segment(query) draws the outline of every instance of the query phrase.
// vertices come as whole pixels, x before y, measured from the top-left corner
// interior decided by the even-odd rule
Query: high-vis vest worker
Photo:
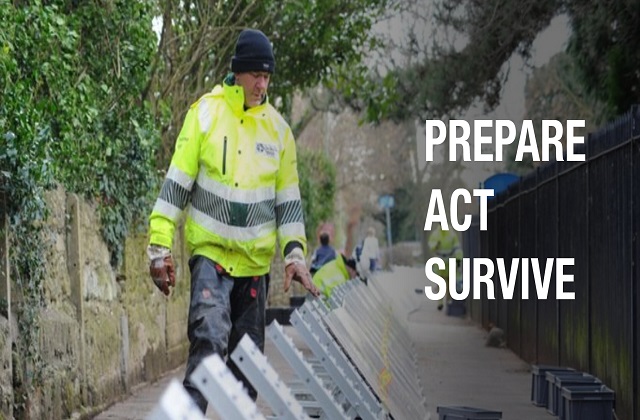
[[[190,107],[177,141],[171,163],[159,197],[150,216],[150,244],[171,248],[176,224],[183,210],[190,204],[185,225],[185,237],[191,255],[202,255],[218,263],[234,278],[267,274],[275,251],[275,241],[278,236],[282,251],[290,241],[297,241],[305,250],[306,241],[297,172],[295,143],[290,127],[268,102],[245,110],[243,88],[233,85],[230,77],[223,84],[216,87]]]
[[[448,264],[449,258],[456,258],[457,261],[462,261],[463,253],[460,247],[459,240],[455,232],[451,230],[442,230],[439,225],[431,234],[429,237],[428,244],[430,250],[437,256],[443,259],[445,263],[445,270],[438,269],[436,273],[448,281]]]
[[[349,280],[350,276],[343,258],[338,255],[335,259],[325,264],[313,275],[312,279],[314,284],[327,299],[331,296],[332,290],[339,285],[344,283]]]

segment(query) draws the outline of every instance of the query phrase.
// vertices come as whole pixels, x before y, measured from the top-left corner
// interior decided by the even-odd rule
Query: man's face
[[[236,73],[235,76],[236,84],[243,87],[245,100],[244,101],[245,106],[249,108],[254,107],[262,103],[263,100],[266,95],[270,79],[270,73],[257,71],[253,72]]]

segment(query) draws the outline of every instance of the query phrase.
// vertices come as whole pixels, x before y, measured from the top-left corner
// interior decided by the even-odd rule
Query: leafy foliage
[[[575,132],[580,135],[596,131],[597,127],[604,123],[611,110],[607,105],[587,89],[581,81],[577,69],[576,61],[566,53],[560,53],[553,56],[547,64],[534,70],[528,79],[525,88],[525,119],[533,120],[535,135],[539,140],[542,136],[541,127],[541,120],[550,119],[556,119],[562,121],[565,125],[567,119],[576,119],[585,120],[586,125],[584,129],[579,129]],[[517,150],[517,145],[514,141],[507,149],[507,170],[520,174],[525,174],[536,166],[529,155],[525,155],[524,160],[516,163],[515,158]]]
[[[434,18],[443,32],[452,32],[465,42],[435,41],[420,52],[423,59],[406,68],[397,68],[391,73],[396,80],[394,98],[388,101],[392,106],[386,105],[387,112],[377,115],[395,120],[403,120],[420,114],[432,118],[440,118],[447,115],[459,115],[477,101],[483,102],[487,110],[495,108],[499,103],[501,93],[508,71],[503,65],[515,51],[528,58],[532,42],[538,33],[546,27],[559,8],[559,0],[547,0],[524,2],[497,0],[481,1],[465,0],[442,0],[438,3]],[[366,106],[367,95],[360,102],[360,106]]]
[[[365,83],[394,85],[395,90],[366,90],[344,95],[348,103],[358,109],[366,110],[369,121],[378,121],[385,119],[402,120],[420,115],[430,118],[455,117],[476,103],[484,104],[486,111],[493,110],[499,103],[504,84],[508,77],[509,69],[505,64],[514,53],[521,55],[526,61],[530,58],[532,44],[538,34],[549,25],[552,18],[561,13],[567,13],[571,21],[572,31],[567,52],[575,64],[575,72],[587,93],[608,106],[608,116],[625,111],[634,103],[640,102],[640,74],[636,71],[640,64],[640,53],[636,47],[640,38],[640,27],[637,23],[640,13],[637,2],[558,0],[486,0],[439,0],[434,18],[438,25],[439,33],[455,34],[455,43],[448,38],[434,37],[433,43],[416,50],[414,38],[409,39],[409,54],[423,57],[407,67],[397,67],[384,77],[394,79],[393,83],[378,77]]]
[[[43,306],[44,254],[47,236],[45,191],[57,184],[96,202],[101,215],[104,237],[112,253],[112,265],[119,266],[125,237],[129,230],[145,218],[159,185],[157,168],[165,168],[178,129],[189,104],[224,77],[239,30],[246,26],[259,27],[273,39],[277,60],[277,73],[273,80],[271,98],[286,114],[294,91],[333,79],[337,65],[357,69],[363,53],[374,43],[367,33],[391,0],[272,1],[204,1],[176,2],[165,0],[103,0],[80,2],[73,0],[0,0],[0,169],[8,195],[7,206],[11,232],[11,276],[17,283],[21,300],[18,308],[22,354],[26,354],[25,394],[40,381],[38,314]],[[330,218],[335,190],[335,170],[324,156],[300,153],[300,169],[308,230],[314,230],[319,220]],[[154,17],[161,16],[163,23],[160,40],[153,29]]]
[[[132,221],[146,214],[149,194],[156,184],[152,154],[157,136],[153,119],[143,101],[141,92],[148,77],[148,69],[154,49],[155,35],[151,29],[151,9],[146,2],[123,2],[109,3],[105,8],[89,2],[75,8],[64,2],[43,6],[35,2],[33,6],[3,6],[2,22],[9,37],[0,41],[3,46],[2,64],[5,80],[3,96],[5,100],[1,111],[3,132],[10,132],[26,144],[45,126],[48,143],[45,147],[54,177],[69,190],[100,201],[105,228],[104,236],[113,251],[113,263],[118,266],[124,237]]]
[[[362,57],[369,49],[376,47],[376,40],[370,36],[370,29],[380,15],[392,4],[392,0],[370,0],[284,1],[276,0],[227,2],[198,0],[186,2],[160,1],[162,28],[158,55],[153,68],[153,75],[146,95],[154,105],[154,110],[162,131],[162,147],[158,152],[158,168],[165,168],[168,164],[179,128],[190,104],[220,81],[230,69],[230,61],[236,41],[241,29],[248,27],[260,28],[272,41],[276,58],[276,70],[270,86],[270,101],[286,115],[290,112],[292,95],[297,90],[317,85],[335,78],[340,65],[354,73],[363,72]]]
[[[573,31],[568,50],[569,54],[575,59],[583,84],[600,100],[610,106],[610,116],[627,111],[631,105],[640,102],[640,74],[637,70],[640,66],[640,52],[637,47],[640,37],[640,27],[638,23],[640,16],[640,9],[636,1],[587,1],[567,0],[566,7],[571,18]]]
[[[333,215],[334,208],[333,204],[336,191],[336,171],[335,167],[330,160],[324,153],[320,152],[304,150],[298,150],[298,167],[300,182],[300,188],[304,214],[305,218],[305,227],[308,238],[314,238],[316,230],[319,225],[322,221],[330,220]]]
[[[78,31],[81,35],[80,55],[81,67],[85,75],[82,79],[88,93],[86,113],[75,119],[86,118],[80,125],[86,128],[86,137],[79,142],[77,138],[77,127],[68,127],[69,143],[75,136],[77,149],[65,155],[85,157],[77,160],[76,164],[59,171],[56,177],[73,191],[81,192],[96,199],[101,205],[100,209],[103,228],[103,236],[112,251],[112,263],[117,266],[120,262],[125,237],[132,223],[144,221],[157,184],[153,160],[158,138],[157,130],[148,103],[144,101],[143,90],[148,80],[150,64],[155,53],[155,34],[151,29],[153,2],[133,2],[121,1],[107,4],[105,8],[84,4],[74,10],[73,16]],[[78,177],[78,173],[93,175],[84,179]],[[63,160],[64,155],[57,155],[57,159]],[[74,122],[74,116],[70,115],[69,121]]]
[[[103,234],[112,251],[113,264],[118,266],[125,236],[133,221],[148,213],[148,196],[156,181],[153,158],[155,131],[154,122],[142,99],[141,91],[148,76],[150,57],[154,52],[155,35],[151,29],[151,8],[144,2],[75,3],[62,1],[27,1],[14,4],[6,0],[0,0],[0,72],[3,79],[0,85],[0,168],[4,174],[8,196],[7,209],[11,232],[11,275],[18,287],[18,310],[22,354],[26,355],[24,393],[40,382],[39,333],[38,314],[43,305],[43,282],[45,275],[46,223],[47,211],[43,193],[58,181],[67,189],[99,202],[104,228]]]

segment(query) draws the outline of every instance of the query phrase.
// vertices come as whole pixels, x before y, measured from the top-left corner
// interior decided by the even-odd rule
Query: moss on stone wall
[[[45,303],[39,317],[41,330],[39,352],[45,366],[41,385],[29,393],[25,410],[35,418],[52,419],[72,417],[73,413],[86,413],[119,400],[133,387],[144,381],[154,380],[167,370],[185,362],[187,349],[186,328],[189,287],[187,264],[181,264],[180,283],[170,298],[164,297],[155,287],[149,277],[146,251],[147,237],[143,234],[133,235],[125,242],[125,257],[121,268],[115,271],[110,263],[110,253],[101,236],[101,228],[95,206],[80,200],[77,214],[68,204],[66,193],[60,188],[47,195],[51,211],[48,247],[45,265],[50,268],[45,281]],[[9,408],[13,403],[13,378],[23,375],[22,368],[11,369],[10,333],[7,320],[0,316],[0,363],[4,368],[0,374],[0,415],[9,418]],[[70,234],[74,226],[79,227],[77,236]],[[20,298],[17,289],[13,294],[15,300]],[[183,250],[177,250],[176,255],[182,258]],[[75,299],[74,290],[83,292]],[[25,362],[18,357],[17,362],[20,366]],[[177,241],[177,246],[181,247],[182,241]]]

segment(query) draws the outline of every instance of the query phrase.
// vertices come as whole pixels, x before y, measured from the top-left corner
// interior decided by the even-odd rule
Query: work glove
[[[319,291],[313,283],[305,261],[301,248],[294,248],[285,258],[285,268],[284,291],[287,292],[291,286],[292,280],[294,280],[302,284],[304,288],[316,297],[320,295]]]
[[[165,248],[153,246],[148,247],[148,254],[150,258],[150,267],[149,267],[151,278],[158,289],[167,296],[170,294],[170,287],[175,287],[175,272],[174,263],[170,251]]]

